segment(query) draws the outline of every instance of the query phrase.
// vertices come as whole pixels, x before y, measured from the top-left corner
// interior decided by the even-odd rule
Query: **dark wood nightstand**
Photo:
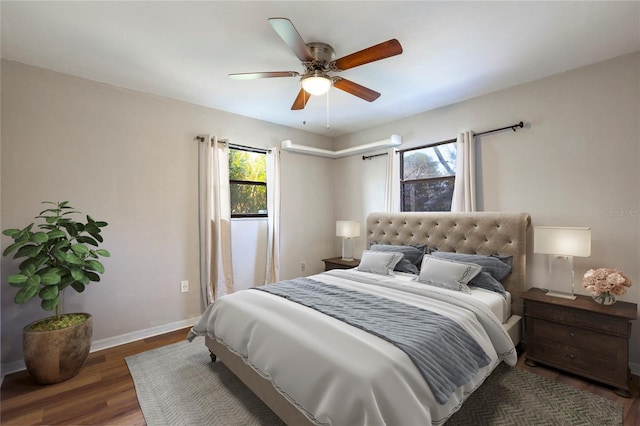
[[[574,300],[548,296],[544,290],[533,288],[521,296],[525,301],[526,365],[533,366],[540,363],[615,387],[614,393],[624,397],[630,397],[629,387],[630,373],[628,363],[628,350],[631,327],[631,321],[637,319],[637,304],[620,301],[608,306],[598,304],[589,297],[580,295]]]
[[[341,259],[341,257],[333,257],[335,258],[322,259],[325,264],[325,271],[336,269],[350,269],[358,266],[360,262],[360,259],[355,259],[351,261]]]

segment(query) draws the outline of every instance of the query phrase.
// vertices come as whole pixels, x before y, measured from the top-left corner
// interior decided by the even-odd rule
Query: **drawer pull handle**
[[[566,355],[568,356],[566,357],[569,357],[571,359],[575,359],[575,355],[571,353]]]
[[[575,337],[575,333],[574,332],[570,332],[569,335],[571,337]]]

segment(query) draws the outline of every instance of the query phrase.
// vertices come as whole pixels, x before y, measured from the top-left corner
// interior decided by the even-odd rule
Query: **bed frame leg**
[[[217,358],[217,356],[211,351],[209,351],[210,353],[211,362],[214,363],[216,362]]]

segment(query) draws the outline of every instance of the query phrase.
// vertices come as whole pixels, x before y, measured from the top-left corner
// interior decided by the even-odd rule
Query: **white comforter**
[[[193,329],[196,334],[206,334],[222,343],[240,356],[259,373],[270,380],[281,393],[300,408],[311,420],[320,424],[343,425],[415,425],[442,424],[485,379],[502,360],[513,366],[518,361],[513,343],[496,317],[486,305],[466,294],[389,277],[349,270],[328,272],[308,277],[315,280],[356,290],[369,292],[437,312],[456,321],[479,343],[491,360],[469,383],[460,387],[443,406],[438,403],[409,357],[391,343],[314,310],[266,292],[247,290],[224,296],[211,305]]]

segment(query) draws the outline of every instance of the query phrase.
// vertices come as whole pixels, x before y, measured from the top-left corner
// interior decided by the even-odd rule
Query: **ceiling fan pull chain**
[[[330,91],[329,90],[326,94],[326,128],[329,129],[330,129],[329,118],[329,95]]]

